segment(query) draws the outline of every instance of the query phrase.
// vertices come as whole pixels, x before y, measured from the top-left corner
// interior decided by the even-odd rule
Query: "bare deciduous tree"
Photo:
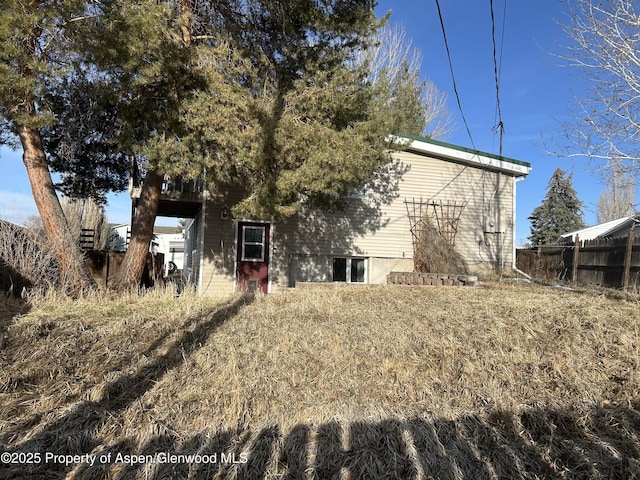
[[[395,78],[400,72],[404,61],[411,72],[420,71],[422,66],[423,56],[420,50],[414,46],[411,38],[407,36],[404,25],[397,23],[392,25],[388,24],[377,32],[374,39],[375,46],[365,51],[360,51],[356,61],[362,64],[365,60],[369,62],[370,80],[376,81],[384,69],[389,76]]]
[[[635,178],[627,172],[619,159],[610,159],[607,174],[607,181],[605,189],[599,197],[597,218],[600,223],[609,221],[633,214],[635,211],[634,205],[635,191]]]
[[[567,0],[571,18],[563,28],[571,43],[567,54],[562,56],[569,66],[578,67],[590,85],[591,93],[583,98],[577,98],[573,120],[564,124],[565,136],[569,143],[562,148],[564,156],[582,156],[594,159],[614,159],[623,163],[630,162],[634,168],[640,167],[640,81],[640,16],[636,10],[635,0],[605,0],[597,2],[590,0]]]
[[[357,65],[368,61],[369,79],[372,83],[380,82],[384,77],[392,83],[402,78],[414,83],[410,86],[420,91],[420,98],[425,126],[421,133],[433,138],[446,138],[453,130],[453,117],[447,108],[447,94],[439,90],[436,85],[429,81],[420,80],[423,57],[422,52],[414,46],[403,25],[397,23],[386,25],[378,31],[373,39],[373,47],[359,52],[355,59]]]
[[[83,220],[83,228],[93,229],[94,235],[94,250],[105,250],[108,242],[111,230],[106,215],[104,208],[93,199],[88,199],[85,204]]]
[[[109,228],[108,223],[104,209],[95,199],[89,198],[84,198],[78,199],[67,197],[62,197],[61,203],[71,231],[75,238],[80,239],[82,229],[92,230],[93,236],[93,249],[97,250],[101,250],[105,249],[109,233]]]
[[[106,249],[111,229],[110,229],[104,208],[95,199],[89,198],[83,198],[83,199],[61,196],[60,201],[71,235],[75,239],[75,243],[79,245],[82,229],[88,229],[93,231],[94,239],[93,249],[97,250],[102,250]],[[44,244],[46,243],[46,234],[42,220],[39,216],[29,216],[23,224],[31,233],[41,243],[41,247],[46,249]]]

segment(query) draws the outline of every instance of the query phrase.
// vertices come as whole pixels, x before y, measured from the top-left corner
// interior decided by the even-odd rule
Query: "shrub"
[[[36,286],[46,288],[59,286],[60,280],[60,272],[51,250],[38,240],[38,235],[23,227],[4,221],[0,220],[0,284],[3,290],[11,292],[16,295],[24,288],[28,288]]]
[[[414,268],[417,272],[430,273],[468,274],[469,270],[465,260],[455,249],[453,245],[447,241],[433,224],[431,220],[428,216],[423,216],[414,246]]]

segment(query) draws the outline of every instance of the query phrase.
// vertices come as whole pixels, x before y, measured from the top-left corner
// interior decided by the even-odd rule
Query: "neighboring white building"
[[[573,243],[576,237],[582,242],[598,238],[613,237],[626,237],[628,232],[631,228],[640,224],[640,212],[635,214],[581,229],[561,235],[559,242],[564,243],[569,241]]]
[[[126,251],[130,237],[130,224],[110,224],[110,230],[111,230],[108,242],[108,250],[117,252],[121,252]]]
[[[156,253],[164,254],[165,270],[166,275],[169,266],[169,262],[173,262],[179,271],[184,269],[185,234],[177,227],[155,226],[154,231],[149,250]],[[111,225],[111,230],[115,233],[111,238],[109,248],[114,251],[126,251],[130,238],[130,234],[131,228],[129,224]]]
[[[177,227],[173,227],[155,226],[151,244],[151,251],[164,254],[165,268],[168,268],[169,262],[173,262],[178,270],[183,270],[184,266],[185,237],[183,232]]]

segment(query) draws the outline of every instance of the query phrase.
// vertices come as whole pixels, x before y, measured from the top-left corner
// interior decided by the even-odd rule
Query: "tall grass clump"
[[[167,284],[167,286],[118,292],[110,290],[96,289],[87,291],[78,298],[72,298],[59,289],[32,289],[23,296],[31,308],[30,317],[49,318],[86,318],[94,321],[111,320],[119,320],[134,317],[142,317],[170,319],[171,318],[182,319],[200,314],[217,301],[197,294],[194,287],[183,288],[178,295],[174,284]]]
[[[60,271],[53,254],[52,250],[46,247],[35,233],[28,229],[0,220],[0,287],[14,296],[19,296],[23,290],[37,286],[48,289],[58,288],[60,284]]]

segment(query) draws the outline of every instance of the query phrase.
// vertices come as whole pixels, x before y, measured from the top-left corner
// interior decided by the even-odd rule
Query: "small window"
[[[364,283],[366,276],[366,259],[362,258],[342,258],[338,257],[333,259],[332,278],[334,282]]]
[[[265,227],[259,226],[243,226],[242,243],[242,261],[256,261],[260,262],[264,261],[265,237]]]
[[[347,258],[333,258],[333,282],[346,282],[347,278]]]
[[[361,259],[351,259],[351,282],[358,282],[363,283],[365,280],[365,260],[360,258]]]

